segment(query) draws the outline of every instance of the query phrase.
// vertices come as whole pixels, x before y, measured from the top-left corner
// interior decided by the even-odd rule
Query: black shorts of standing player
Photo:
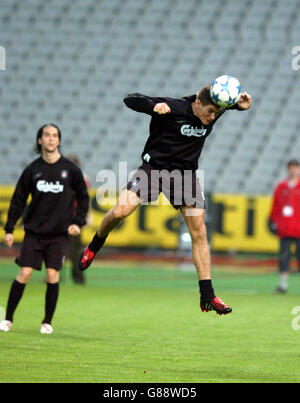
[[[36,234],[26,232],[21,248],[20,254],[15,261],[20,267],[29,267],[40,271],[44,261],[46,268],[51,268],[59,271],[61,269],[65,254],[67,242],[67,235],[63,234],[59,235],[36,235]]]
[[[178,170],[167,171],[163,169],[161,170],[153,168],[150,164],[143,162],[131,178],[126,187],[129,190],[133,191],[142,199],[143,203],[156,202],[161,192],[163,193],[175,209],[178,209],[182,206],[189,206],[204,209],[205,207],[205,199],[196,172],[189,170],[183,172]],[[161,204],[165,204],[163,200]]]

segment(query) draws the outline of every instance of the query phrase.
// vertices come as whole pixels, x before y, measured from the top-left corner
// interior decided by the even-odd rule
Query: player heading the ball
[[[196,173],[198,166],[198,161],[206,139],[211,133],[215,123],[227,110],[234,109],[241,111],[249,109],[251,102],[251,96],[245,92],[240,94],[240,86],[237,91],[232,92],[231,80],[227,80],[227,88],[225,80],[217,79],[212,86],[207,85],[201,88],[196,94],[177,99],[166,97],[152,97],[136,93],[128,95],[124,100],[125,105],[135,111],[151,115],[150,133],[141,156],[142,164],[135,173],[121,193],[116,205],[106,213],[91,243],[84,249],[79,262],[79,269],[84,270],[90,266],[96,254],[104,244],[110,232],[115,228],[143,202],[156,201],[162,191],[175,209],[179,209],[185,221],[192,240],[192,256],[197,272],[201,297],[200,304],[202,311],[215,310],[219,315],[231,313],[232,309],[215,296],[211,278],[211,260],[205,225],[205,204],[203,194]],[[173,177],[174,181],[164,185],[163,175],[167,174],[172,175],[176,170],[181,176],[181,182],[176,182],[177,177]],[[228,98],[223,92],[228,91]],[[220,86],[216,87],[217,82]]]

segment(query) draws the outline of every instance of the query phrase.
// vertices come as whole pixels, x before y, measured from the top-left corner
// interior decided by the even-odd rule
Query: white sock
[[[286,272],[284,272],[280,274],[280,288],[284,290],[287,290],[288,284],[288,273]]]

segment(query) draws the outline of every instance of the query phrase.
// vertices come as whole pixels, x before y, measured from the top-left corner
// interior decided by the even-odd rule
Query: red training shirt
[[[288,178],[278,184],[274,192],[271,213],[270,219],[277,225],[277,233],[280,238],[292,237],[293,238],[300,238],[300,180],[298,180],[298,183],[294,186],[289,185]]]

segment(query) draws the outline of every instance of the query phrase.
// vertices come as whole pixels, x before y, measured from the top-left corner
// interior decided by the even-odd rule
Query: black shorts
[[[42,264],[44,261],[46,268],[52,268],[58,270],[62,269],[62,264],[64,259],[67,242],[67,235],[43,235],[41,236],[30,233],[26,233],[22,244],[20,254],[15,261],[20,267],[29,267],[37,270],[41,270]]]
[[[184,173],[176,170],[171,171],[154,169],[150,164],[143,162],[143,163],[134,174],[128,183],[126,188],[134,192],[143,200],[143,204],[156,201],[158,198],[161,191],[163,193],[175,209],[185,206],[198,207],[196,208],[205,209],[205,198],[195,171],[185,171]]]

